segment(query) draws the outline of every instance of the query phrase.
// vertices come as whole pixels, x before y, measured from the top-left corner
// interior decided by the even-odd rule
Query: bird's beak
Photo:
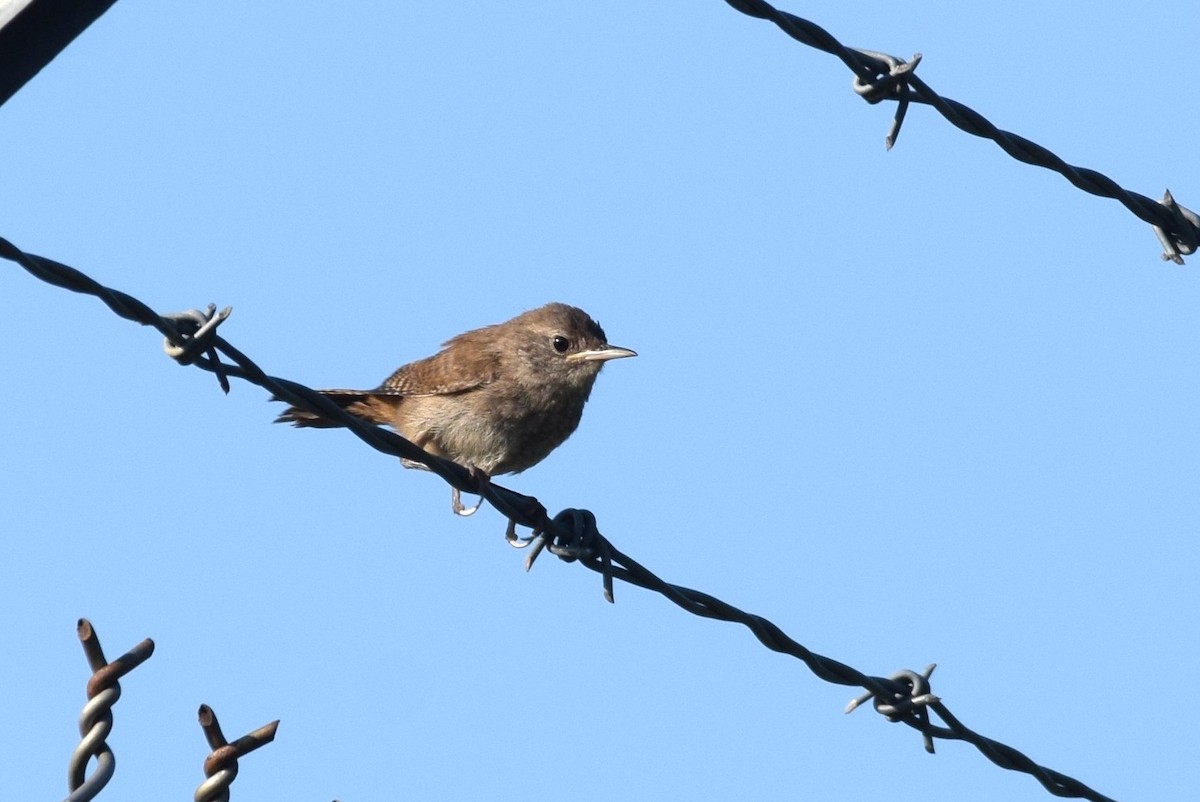
[[[637,356],[636,352],[629,349],[611,346],[600,349],[594,349],[571,354],[566,357],[567,362],[602,362],[610,360]]]

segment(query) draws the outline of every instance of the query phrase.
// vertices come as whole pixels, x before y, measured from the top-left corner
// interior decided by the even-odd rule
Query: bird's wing
[[[497,360],[496,355],[485,338],[478,337],[479,331],[473,331],[457,336],[445,344],[445,348],[433,356],[410,363],[399,368],[373,392],[377,394],[411,396],[450,395],[468,391],[489,384],[495,380]]]

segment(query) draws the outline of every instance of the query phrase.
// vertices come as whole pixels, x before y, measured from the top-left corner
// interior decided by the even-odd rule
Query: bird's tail
[[[349,413],[378,424],[390,424],[393,420],[395,408],[395,401],[383,398],[368,391],[346,390],[320,390],[320,394],[330,400]],[[290,406],[275,419],[274,423],[290,423],[298,427],[332,428],[343,424],[307,410]]]

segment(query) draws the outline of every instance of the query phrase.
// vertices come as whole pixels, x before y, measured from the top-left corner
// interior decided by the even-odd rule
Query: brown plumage
[[[598,373],[607,360],[635,356],[632,350],[610,346],[601,327],[582,310],[560,303],[551,303],[502,323],[462,333],[448,341],[437,354],[402,366],[374,390],[326,390],[321,393],[352,414],[391,427],[423,449],[492,475],[520,472],[540,462],[575,430]],[[305,410],[290,407],[275,420],[303,427],[326,427],[338,425]]]

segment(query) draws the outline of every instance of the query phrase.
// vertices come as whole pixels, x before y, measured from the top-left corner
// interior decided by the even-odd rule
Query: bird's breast
[[[396,426],[404,436],[462,464],[474,465],[492,475],[521,472],[538,463],[570,436],[579,424],[586,397],[573,395],[547,399],[527,395],[491,392],[496,387],[490,386],[463,394],[406,399],[401,406]]]

